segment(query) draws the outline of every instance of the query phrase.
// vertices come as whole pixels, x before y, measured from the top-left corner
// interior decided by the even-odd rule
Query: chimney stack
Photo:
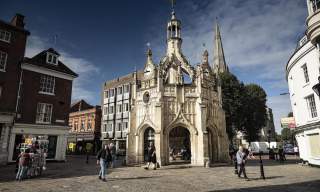
[[[20,14],[17,13],[12,19],[11,22],[11,24],[17,27],[24,28],[25,23],[24,22],[24,16]]]

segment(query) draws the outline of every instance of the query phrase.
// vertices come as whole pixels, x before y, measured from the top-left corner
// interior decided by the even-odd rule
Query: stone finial
[[[208,63],[208,52],[206,49],[203,54],[203,63]]]

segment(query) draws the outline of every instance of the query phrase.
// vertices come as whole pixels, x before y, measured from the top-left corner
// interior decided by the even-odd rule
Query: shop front
[[[39,139],[48,141],[47,152],[47,160],[65,161],[66,146],[67,144],[66,140],[68,132],[68,127],[64,126],[37,125],[31,124],[15,124],[13,128],[10,136],[9,151],[8,161],[11,162],[15,161],[18,156],[20,152],[20,147],[22,143],[31,144],[35,140],[39,140]]]
[[[88,154],[95,154],[98,147],[95,137],[93,133],[70,133],[67,138],[67,144],[68,142],[67,149],[67,154],[78,154],[78,155],[90,153]]]

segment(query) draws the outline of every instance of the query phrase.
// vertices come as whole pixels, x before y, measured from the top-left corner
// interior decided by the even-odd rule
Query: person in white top
[[[297,145],[294,146],[294,152],[296,160],[299,154],[299,149]]]

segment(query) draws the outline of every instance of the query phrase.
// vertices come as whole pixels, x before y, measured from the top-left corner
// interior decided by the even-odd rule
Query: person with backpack
[[[20,153],[19,157],[18,155],[19,162],[19,166],[18,171],[16,175],[16,180],[21,181],[26,178],[26,176],[28,169],[29,164],[31,159],[30,156],[30,149],[26,149],[25,152]]]
[[[104,148],[99,151],[97,155],[97,165],[99,165],[100,164],[99,179],[103,180],[101,181],[106,181],[105,174],[106,176],[107,169],[107,165],[112,159],[111,153],[109,148],[108,145],[104,145]]]

